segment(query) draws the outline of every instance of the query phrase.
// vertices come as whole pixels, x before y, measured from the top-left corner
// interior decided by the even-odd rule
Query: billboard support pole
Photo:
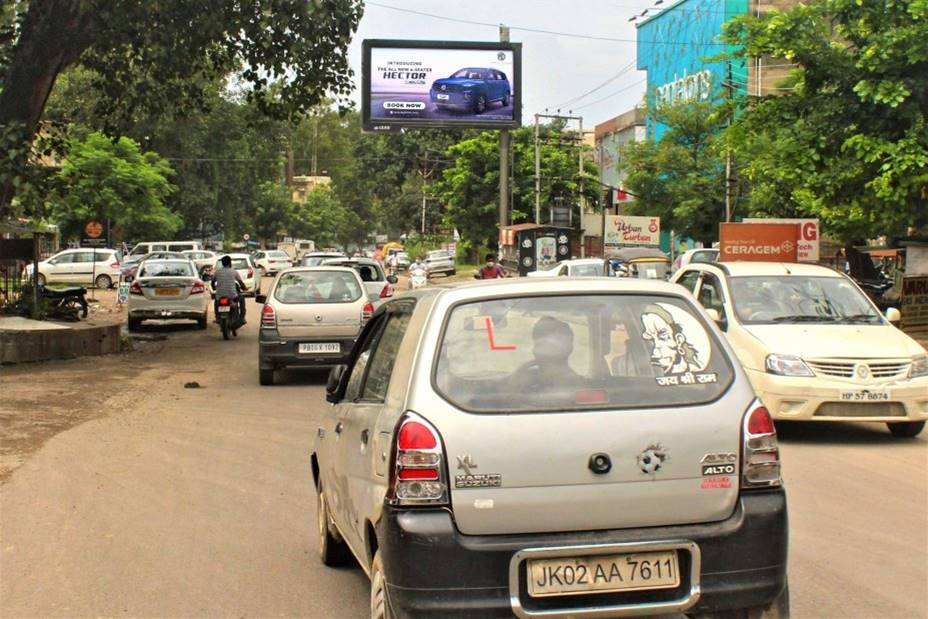
[[[500,132],[499,154],[500,160],[499,203],[499,222],[500,230],[509,224],[509,215],[508,211],[509,201],[509,190],[510,134],[508,129],[502,128]],[[501,24],[499,28],[499,38],[500,42],[508,43],[510,39],[510,35],[509,28]],[[515,105],[514,99],[511,104]]]
[[[579,207],[580,211],[579,220],[581,222],[580,239],[580,254],[581,258],[586,258],[585,252],[584,231],[582,228],[583,217],[585,209],[584,188],[584,181],[583,177],[584,171],[584,163],[583,150],[584,142],[583,125],[582,116],[578,120],[578,131],[579,135],[578,146],[579,176]]]
[[[732,157],[731,148],[726,146],[725,192],[725,222],[731,222],[732,212],[732,185],[733,181],[732,176]],[[733,90],[732,71],[731,61],[727,61],[727,80],[725,84],[726,96],[729,105],[727,127],[731,127],[731,122]]]

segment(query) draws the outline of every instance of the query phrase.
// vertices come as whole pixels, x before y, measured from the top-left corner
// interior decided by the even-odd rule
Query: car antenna
[[[791,275],[791,272],[786,264],[784,262],[783,266],[785,270],[787,275]]]

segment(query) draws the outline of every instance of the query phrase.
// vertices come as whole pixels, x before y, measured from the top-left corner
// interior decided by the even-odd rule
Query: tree
[[[295,206],[286,187],[277,182],[265,181],[258,186],[257,198],[253,206],[254,210],[251,216],[252,229],[258,238],[272,247],[276,243],[278,234],[290,230],[295,216]]]
[[[360,217],[340,204],[333,190],[326,186],[317,186],[307,195],[304,203],[295,207],[295,217],[291,227],[293,234],[303,238],[314,240],[317,246],[340,245],[345,249],[348,244],[363,241],[367,233],[362,229]]]
[[[481,132],[448,148],[445,156],[453,162],[443,172],[436,193],[446,206],[446,222],[474,246],[495,246],[497,241],[499,197],[499,137],[497,132]],[[541,138],[541,202],[543,215],[547,215],[548,208],[559,197],[569,204],[578,205],[580,182],[576,136],[564,131],[560,124],[544,127]],[[534,173],[534,146],[533,129],[523,128],[511,132],[511,146],[514,150],[512,196],[513,206],[511,218],[513,223],[527,220],[535,208]],[[585,165],[585,179],[584,196],[587,204],[598,205],[599,186],[595,179],[599,176],[596,166],[588,161]]]
[[[203,3],[186,0],[83,0],[27,0],[3,7],[0,18],[0,145],[6,147],[0,175],[0,217],[8,210],[15,185],[24,178],[31,141],[36,132],[49,94],[60,71],[79,62],[94,71],[94,87],[103,94],[98,101],[101,116],[119,120],[138,108],[195,107],[203,105],[203,85],[235,71],[248,94],[261,110],[283,116],[290,112],[301,113],[322,101],[327,94],[344,98],[352,89],[352,73],[347,61],[346,48],[362,14],[362,0],[254,0],[215,0],[205,11]],[[273,92],[268,86],[286,77]]]
[[[55,189],[50,200],[50,212],[53,219],[58,222],[65,237],[79,236],[82,224],[91,219],[109,221],[115,237],[125,239],[168,238],[182,225],[182,219],[165,206],[165,199],[175,189],[168,180],[172,173],[170,165],[156,154],[150,152],[142,153],[134,141],[125,137],[114,140],[100,133],[92,133],[86,140],[71,142],[67,158],[53,180]]]
[[[661,216],[661,226],[708,244],[718,238],[718,222],[725,220],[725,182],[724,145],[720,133],[723,127],[721,120],[724,108],[712,102],[693,101],[674,103],[656,106],[650,113],[653,118],[667,127],[660,140],[649,139],[639,142],[630,142],[623,148],[620,159],[620,167],[626,174],[624,184],[637,199],[627,208],[630,214]]]
[[[742,16],[727,26],[727,41],[743,47],[743,55],[772,57],[797,64],[790,77],[778,86],[778,94],[758,98],[738,117],[728,136],[741,165],[740,172],[752,185],[749,208],[755,214],[819,217],[825,230],[845,241],[906,233],[907,227],[928,225],[928,1],[903,2],[879,0],[822,0],[784,12],[772,11],[762,17]]]

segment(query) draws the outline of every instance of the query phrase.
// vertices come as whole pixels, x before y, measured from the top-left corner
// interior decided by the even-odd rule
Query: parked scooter
[[[38,289],[40,297],[44,300],[46,317],[77,321],[88,316],[88,304],[85,298],[87,290],[82,287],[71,287],[58,290],[48,288],[39,284]]]
[[[410,289],[416,289],[424,287],[428,284],[429,274],[426,269],[420,267],[418,268],[414,268],[409,271],[410,282],[409,285]]]

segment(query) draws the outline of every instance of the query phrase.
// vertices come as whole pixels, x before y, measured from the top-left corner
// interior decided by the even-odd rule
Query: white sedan
[[[199,279],[192,262],[188,260],[146,260],[141,263],[138,274],[129,289],[128,312],[128,327],[131,332],[137,329],[145,319],[171,320],[195,320],[201,330],[207,328],[207,315],[210,298],[203,281]]]
[[[289,256],[286,252],[278,250],[257,251],[253,258],[256,265],[264,275],[275,274],[286,268],[289,268],[292,264]]]
[[[245,285],[244,295],[249,296],[253,296],[260,291],[261,277],[261,273],[250,254],[242,253],[230,253],[221,255],[216,261],[214,265],[214,271],[221,266],[221,258],[227,255],[232,259],[232,268],[236,270],[242,278]]]
[[[587,258],[585,259],[576,259],[557,262],[542,270],[533,271],[528,273],[528,277],[555,277],[559,276],[578,277],[592,277],[611,276],[612,270],[605,270],[603,258]]]

